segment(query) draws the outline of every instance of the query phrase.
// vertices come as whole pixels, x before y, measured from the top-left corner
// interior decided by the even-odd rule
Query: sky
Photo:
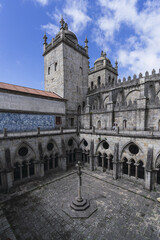
[[[160,67],[160,0],[67,0],[0,0],[0,82],[4,82],[44,90],[44,77],[43,48],[43,37],[45,30],[47,35],[49,43],[53,37],[57,34],[60,28],[60,20],[62,15],[70,30],[76,34],[79,44],[83,46],[86,35],[88,39],[90,68],[94,66],[94,61],[100,56],[101,50],[106,51],[108,57],[111,61],[112,65],[115,66],[115,61],[117,58],[118,66],[119,78],[137,75],[141,72],[144,75],[147,70],[150,74],[153,68],[158,72]]]

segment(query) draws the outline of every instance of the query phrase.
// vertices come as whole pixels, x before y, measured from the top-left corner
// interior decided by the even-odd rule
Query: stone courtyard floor
[[[1,201],[0,220],[0,240],[14,239],[25,240],[59,240],[63,239],[70,240],[127,240],[160,240],[160,204],[156,199],[160,193],[154,192],[150,193],[143,189],[143,186],[139,186],[132,182],[123,179],[117,180],[113,180],[111,176],[100,172],[92,172],[85,170],[82,175],[82,193],[83,197],[88,199],[97,205],[97,211],[92,214],[88,219],[71,219],[63,210],[67,204],[71,202],[76,197],[77,191],[77,175],[75,171],[71,171],[55,175],[44,181],[43,184],[39,182],[26,185],[26,189],[8,196],[8,200]]]

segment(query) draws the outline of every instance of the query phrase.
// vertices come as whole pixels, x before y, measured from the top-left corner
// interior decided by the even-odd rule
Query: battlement
[[[88,89],[88,93],[94,93],[100,91],[110,90],[114,88],[125,87],[133,86],[141,84],[141,81],[140,81],[143,77],[144,81],[142,82],[153,81],[160,80],[160,68],[158,73],[157,74],[154,68],[151,73],[150,75],[148,71],[146,71],[144,77],[142,73],[141,72],[138,76],[138,78],[136,74],[133,75],[133,78],[130,77],[132,76],[128,76],[127,80],[124,76],[122,80],[119,78],[120,79],[115,79],[114,83],[109,83],[99,85],[101,86],[94,85],[93,88],[89,87]],[[90,72],[93,71],[95,71],[93,67],[91,70],[90,68]]]

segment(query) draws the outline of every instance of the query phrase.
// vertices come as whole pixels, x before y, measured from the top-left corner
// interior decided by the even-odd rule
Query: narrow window
[[[50,67],[48,67],[48,75],[50,75]]]
[[[127,127],[127,120],[123,120],[123,129],[126,129]]]
[[[91,81],[91,89],[93,89],[93,81]]]
[[[74,118],[71,118],[71,126],[74,126]]]
[[[99,75],[97,81],[98,87],[100,87],[101,83],[101,79]]]
[[[80,74],[83,75],[83,70],[81,66],[80,69]]]
[[[57,61],[55,64],[55,71],[57,71]]]
[[[60,125],[61,123],[61,117],[56,117],[56,125]]]
[[[108,83],[112,82],[111,81],[111,76],[109,75],[108,79]]]

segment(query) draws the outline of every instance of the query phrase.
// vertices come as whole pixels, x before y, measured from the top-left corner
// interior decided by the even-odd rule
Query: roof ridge
[[[18,85],[14,84],[7,83],[3,82],[0,82],[0,86],[1,89],[3,89],[3,88],[3,86],[1,86],[1,84],[2,84],[6,85],[6,88],[5,87],[4,89],[6,89],[7,89],[7,87],[7,85],[12,86],[15,87],[15,89],[8,89],[9,90],[14,90],[12,91],[16,90],[14,91],[25,92],[23,91],[21,90],[23,89],[16,89],[16,86],[18,88],[22,88],[27,91],[28,89],[29,91],[29,89],[33,91],[39,91],[47,94],[48,93],[56,95],[53,97],[56,98],[56,97],[62,99],[63,99],[61,96],[54,92],[47,91],[39,89],[28,87]],[[38,95],[36,92],[35,93],[33,92],[29,92],[27,93]]]

